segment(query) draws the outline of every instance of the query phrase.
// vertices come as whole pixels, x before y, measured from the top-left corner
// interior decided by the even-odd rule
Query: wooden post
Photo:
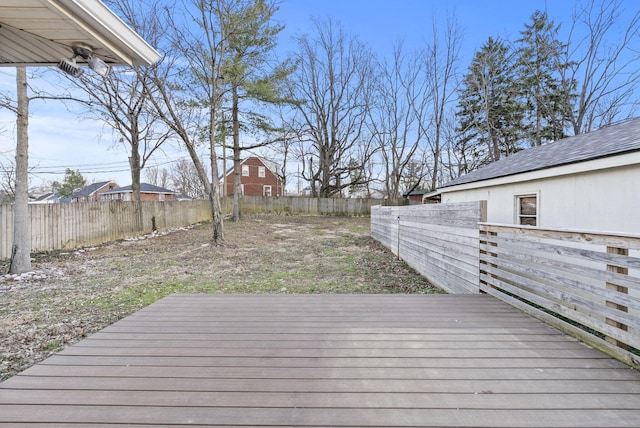
[[[607,246],[607,254],[615,254],[629,256],[629,250],[625,248],[613,247]],[[607,264],[607,271],[621,274],[628,275],[628,268],[624,268],[613,264]],[[628,288],[606,282],[606,288],[621,293],[628,294]],[[606,306],[624,312],[628,312],[628,307],[610,301],[606,301]],[[617,321],[607,318],[606,323],[622,330],[626,331],[628,330],[628,326]],[[627,345],[613,338],[607,336],[606,341],[622,348],[626,349]]]
[[[499,245],[495,242],[490,242],[482,237],[491,237],[495,239],[499,234],[496,232],[487,230],[487,226],[483,226],[485,227],[481,227],[479,241],[480,239],[480,244],[484,244],[491,247],[496,247]],[[480,260],[479,268],[480,270],[480,274],[484,273],[488,275],[493,278],[495,278],[495,275],[483,270],[483,265],[492,267],[497,269],[498,265],[493,263],[489,263],[486,261]],[[487,255],[497,260],[498,254],[496,253],[490,252],[486,250],[480,250],[480,255]],[[497,288],[493,285],[488,284],[484,281],[480,280],[480,284],[488,285],[492,288]]]
[[[400,215],[398,215],[397,218],[397,259],[400,260],[401,260],[400,253]]]

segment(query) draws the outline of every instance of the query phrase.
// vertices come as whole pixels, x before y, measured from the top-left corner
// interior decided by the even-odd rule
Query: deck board
[[[175,295],[166,298],[122,320],[16,376],[0,384],[0,425],[35,426],[107,426],[131,424],[138,426],[211,426],[454,427],[627,427],[640,426],[640,373],[491,297],[450,295]]]

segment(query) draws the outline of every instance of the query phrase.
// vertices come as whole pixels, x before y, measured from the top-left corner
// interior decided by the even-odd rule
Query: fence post
[[[497,268],[498,264],[491,263],[482,257],[483,255],[488,256],[494,259],[498,257],[499,254],[480,248],[479,275],[481,277],[483,273],[492,278],[497,278],[496,275],[484,269],[483,266],[487,266],[493,268]],[[490,231],[487,226],[481,225],[479,232],[479,241],[480,247],[484,246],[489,247],[498,247],[498,242],[489,242],[488,237],[495,239],[497,239],[498,233],[494,231]],[[483,284],[492,288],[496,288],[493,284],[489,284],[480,278],[480,284]],[[479,291],[482,293],[487,293],[482,290]]]
[[[621,274],[628,275],[628,268],[617,266],[613,264],[606,264],[607,271]],[[629,254],[629,250],[625,248],[607,246],[607,253],[628,256]],[[628,288],[606,282],[606,288],[624,294],[628,294]],[[620,329],[624,331],[628,331],[628,326],[612,319],[606,318],[606,322],[607,324]],[[606,301],[606,306],[624,312],[628,312],[628,307],[610,301]],[[607,336],[606,341],[624,349],[627,349],[627,345],[611,337]]]
[[[398,215],[397,218],[397,259],[400,260],[401,260],[400,253],[400,215]]]

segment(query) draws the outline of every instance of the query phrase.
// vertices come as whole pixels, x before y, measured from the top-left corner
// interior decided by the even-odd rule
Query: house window
[[[538,198],[536,194],[530,194],[526,195],[520,195],[516,196],[517,212],[517,224],[522,225],[537,226],[538,222],[538,203],[537,205]]]
[[[242,165],[242,176],[249,176],[249,166],[247,165]]]
[[[263,196],[271,197],[272,195],[272,186],[268,185],[264,185],[266,186],[263,186]]]
[[[159,201],[165,201],[165,194],[163,193],[159,193]]]
[[[263,178],[266,176],[265,168],[264,166],[260,166],[259,168],[258,166],[258,177]]]

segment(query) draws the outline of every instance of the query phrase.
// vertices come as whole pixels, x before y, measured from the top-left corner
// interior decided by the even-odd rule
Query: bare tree
[[[435,17],[432,24],[431,40],[427,44],[423,64],[427,86],[427,93],[430,104],[431,120],[420,122],[422,126],[426,125],[424,132],[429,146],[432,163],[430,174],[429,190],[435,190],[440,183],[441,185],[443,148],[453,140],[445,137],[452,134],[452,119],[455,115],[452,104],[455,100],[458,87],[458,67],[460,46],[462,45],[462,35],[459,29],[455,16],[448,16],[445,22],[444,33],[440,33],[441,29]]]
[[[15,190],[16,168],[15,159],[4,158],[3,155],[0,159],[0,204],[8,201],[13,202],[15,197]]]
[[[403,52],[402,44],[398,43],[393,49],[392,61],[381,65],[381,73],[377,82],[374,96],[376,101],[369,112],[370,118],[368,122],[374,140],[378,144],[385,175],[385,194],[392,199],[400,199],[403,180],[408,164],[417,162],[415,156],[419,146],[423,142],[426,127],[421,124],[427,120],[427,82],[422,72],[423,66],[421,58],[416,55],[409,56]]]
[[[204,199],[208,198],[208,194],[201,184],[199,175],[193,163],[186,159],[181,159],[173,164],[169,172],[169,176],[168,177],[174,189],[187,196],[198,199]]]
[[[184,16],[171,9],[165,9],[165,22],[170,30],[171,44],[164,55],[163,64],[154,80],[154,84],[158,87],[160,96],[156,103],[156,107],[165,121],[176,133],[183,142],[188,151],[212,205],[213,240],[217,243],[224,241],[224,230],[220,204],[220,190],[217,148],[220,142],[219,128],[224,94],[222,69],[227,47],[219,17],[234,4],[226,0],[205,1],[201,0],[184,0]],[[211,175],[210,180],[206,177],[206,172],[198,156],[197,146],[205,141],[208,146]]]
[[[152,1],[112,0],[125,10],[131,12],[123,14],[134,28],[149,22],[148,26],[156,30],[147,37],[163,52],[162,59],[149,69],[148,79],[141,80],[146,92],[151,95],[149,100],[156,115],[181,142],[189,154],[201,186],[201,190],[210,200],[212,211],[213,241],[221,244],[224,240],[223,221],[220,208],[217,157],[215,150],[215,137],[216,117],[221,96],[218,86],[218,51],[208,49],[216,46],[216,42],[209,39],[210,33],[206,32],[211,22],[199,18],[207,16],[207,2],[195,0],[185,0],[181,9],[163,7]],[[212,169],[210,177],[200,157],[199,147],[208,141],[210,149],[210,158]],[[204,27],[204,35],[200,32]]]
[[[140,201],[140,191],[141,173],[152,156],[172,135],[172,131],[164,125],[156,111],[152,108],[151,97],[156,95],[149,90],[150,85],[145,81],[150,80],[150,67],[134,67],[127,70],[119,70],[113,73],[106,79],[99,76],[83,76],[79,79],[71,80],[80,88],[86,92],[91,102],[90,111],[106,125],[112,128],[118,140],[129,148],[129,161],[131,173],[132,189],[135,201]]]
[[[147,183],[157,186],[165,188],[168,186],[169,180],[169,172],[166,168],[162,168],[162,169],[157,166],[152,166],[144,169],[144,176]]]
[[[636,8],[629,11],[622,10],[623,2],[619,0],[591,0],[575,11],[568,39],[565,57],[558,60],[559,64],[569,64],[562,72],[562,82],[566,102],[571,105],[565,110],[572,112],[570,120],[575,135],[591,131],[631,115],[640,85],[640,55],[637,48],[640,43],[640,11]],[[611,42],[617,38],[617,43]]]
[[[372,143],[366,124],[373,80],[373,57],[369,50],[357,39],[346,34],[341,25],[328,19],[323,21],[317,20],[312,23],[314,35],[304,35],[297,38],[299,51],[296,55],[297,68],[293,78],[294,92],[292,98],[301,101],[298,107],[301,131],[300,140],[304,144],[299,151],[300,159],[303,163],[303,177],[310,182],[313,196],[328,197],[340,194],[343,189],[355,184],[351,182],[353,168],[362,168],[373,154]]]
[[[188,152],[193,170],[197,178],[199,185],[193,181],[189,181],[189,187],[194,193],[203,194],[211,203],[212,213],[213,241],[220,244],[224,239],[223,219],[220,210],[220,203],[217,191],[218,185],[217,171],[209,176],[206,166],[201,160],[198,150],[203,141],[202,129],[207,127],[206,123],[208,114],[195,106],[190,100],[191,95],[188,88],[184,83],[184,75],[190,71],[185,69],[182,63],[183,59],[179,54],[180,49],[175,46],[166,51],[151,75],[150,83],[156,90],[156,96],[152,97],[151,101],[160,117],[168,127],[172,129]],[[195,191],[196,186],[200,189]],[[186,190],[182,191],[191,194]],[[178,186],[174,180],[174,185]],[[217,165],[217,161],[213,164]]]
[[[90,105],[89,111],[114,131],[119,142],[127,145],[129,149],[129,160],[134,200],[140,202],[140,185],[141,171],[153,155],[172,134],[172,130],[166,127],[153,107],[151,98],[156,96],[155,89],[149,84],[155,65],[149,66],[120,67],[106,78],[93,74],[84,73],[79,79],[69,77],[69,81],[87,94]],[[109,5],[151,44],[157,44],[163,32],[153,13],[147,13],[141,7],[142,3],[133,3],[128,0],[110,0]]]
[[[299,130],[295,128],[295,121],[292,121],[289,109],[281,105],[276,114],[280,123],[284,124],[279,133],[275,137],[272,145],[269,146],[269,152],[261,153],[261,157],[267,159],[278,166],[278,170],[274,172],[282,182],[283,190],[283,196],[286,192],[288,181],[288,163],[297,142],[297,138],[300,134]]]

